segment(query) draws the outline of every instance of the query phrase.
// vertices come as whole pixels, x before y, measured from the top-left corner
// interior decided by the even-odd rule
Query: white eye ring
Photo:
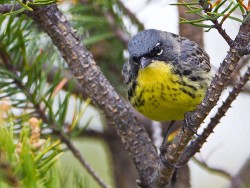
[[[132,61],[134,65],[138,65],[138,62]]]
[[[157,54],[157,55],[161,55],[163,51],[163,49],[160,49],[162,50],[158,53]]]
[[[155,47],[156,49],[157,47],[157,51],[160,50],[160,51],[155,54],[157,55],[161,55],[163,51],[164,50],[159,47],[161,44],[159,43],[157,43]]]

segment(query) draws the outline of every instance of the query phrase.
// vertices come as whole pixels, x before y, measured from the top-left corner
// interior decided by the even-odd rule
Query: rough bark
[[[58,49],[70,68],[72,72],[85,91],[88,93],[94,104],[102,110],[108,118],[110,118],[114,123],[127,151],[132,157],[139,173],[142,186],[147,187],[157,187],[158,181],[156,180],[159,176],[157,175],[158,169],[158,165],[160,164],[158,156],[152,143],[142,125],[138,123],[125,101],[118,95],[110,84],[103,75],[93,59],[92,56],[80,42],[74,30],[70,26],[67,20],[64,16],[58,9],[56,5],[49,5],[51,6],[34,7],[34,11],[28,13],[43,30],[48,34],[55,45]]]

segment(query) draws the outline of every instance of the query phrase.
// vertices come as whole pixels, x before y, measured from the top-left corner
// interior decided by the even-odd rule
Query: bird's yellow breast
[[[134,93],[130,100],[131,104],[140,112],[147,117],[154,120],[161,121],[179,120],[183,119],[186,112],[194,110],[197,104],[199,104],[204,96],[205,91],[200,89],[196,89],[197,83],[191,81],[173,72],[173,65],[159,61],[155,61],[145,68],[138,71],[137,82]],[[188,84],[185,83],[188,82]]]

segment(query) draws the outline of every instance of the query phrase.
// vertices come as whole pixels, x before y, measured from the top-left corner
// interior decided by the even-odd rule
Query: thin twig
[[[33,106],[35,107],[35,109],[39,116],[44,122],[48,124],[55,134],[59,137],[62,142],[66,144],[67,147],[71,152],[74,156],[82,165],[87,171],[101,187],[105,188],[109,188],[109,187],[90,165],[84,158],[81,154],[79,150],[75,147],[67,135],[59,128],[60,126],[50,122],[44,111],[39,107],[41,106],[37,104]]]
[[[111,186],[106,185],[106,184],[103,180],[96,172],[91,166],[83,157],[80,152],[73,144],[66,134],[64,133],[60,130],[58,130],[56,126],[52,126],[53,132],[59,137],[62,142],[66,144],[67,148],[69,149],[76,159],[78,159],[78,160],[87,171],[95,180],[101,187],[105,188],[109,188]]]
[[[217,29],[217,30],[225,40],[228,44],[231,48],[233,44],[233,40],[231,38],[222,27],[221,23],[220,25],[217,19],[212,19],[214,20],[209,20],[214,24],[214,28]],[[210,15],[210,11],[211,12],[213,7],[212,6],[211,4],[207,3],[207,1],[200,0],[199,2],[200,4],[203,8],[206,14]]]
[[[9,13],[11,10],[15,11],[13,10],[18,10],[22,7],[18,4],[15,5],[15,6],[8,4],[4,4],[0,6],[0,13],[2,14]]]
[[[145,28],[143,24],[137,17],[134,13],[129,10],[121,0],[118,0],[117,2],[120,6],[124,12],[132,21],[134,23],[138,26],[138,30],[144,30]]]
[[[248,7],[244,4],[243,0],[237,0],[238,3],[247,11],[248,11]]]
[[[219,174],[225,177],[230,180],[233,178],[231,174],[220,168],[212,167],[207,164],[204,160],[199,160],[195,157],[191,158],[193,159],[193,161],[201,167],[210,172]]]
[[[239,170],[238,170],[237,174],[234,174],[234,176],[231,180],[231,185],[227,187],[230,188],[241,188],[245,187],[245,188],[249,187],[250,183],[249,175],[250,169],[250,157],[249,155],[247,160],[246,158],[246,160]]]

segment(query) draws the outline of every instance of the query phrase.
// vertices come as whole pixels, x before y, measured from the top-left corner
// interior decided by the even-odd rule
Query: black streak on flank
[[[141,93],[140,93],[138,98],[137,99],[138,106],[144,106],[145,101],[146,100],[142,99],[143,91],[142,89]]]
[[[173,72],[175,72],[175,74],[180,75],[178,76],[182,77],[182,74],[180,70],[181,69],[177,69]]]
[[[188,78],[192,81],[202,81],[204,79],[199,76],[192,76]]]
[[[130,100],[133,96],[135,92],[136,86],[137,85],[136,81],[133,81],[131,86],[129,87],[128,92],[128,100]]]
[[[183,71],[183,75],[187,76],[193,73],[192,72],[192,71],[188,69],[187,69]]]
[[[130,101],[133,96],[133,91],[131,86],[128,90],[128,100]]]
[[[144,106],[145,100],[140,99],[142,98],[137,98],[134,104],[134,106],[136,106],[138,108],[142,106]]]
[[[194,99],[195,97],[196,96],[183,88],[180,88],[180,90],[184,92],[184,93],[188,95]]]
[[[189,78],[191,81],[197,81],[198,80],[197,77],[194,76]]]
[[[191,85],[188,84],[183,81],[177,81],[177,83],[183,86],[186,86],[194,90],[195,91],[197,91],[197,88],[195,86]]]

